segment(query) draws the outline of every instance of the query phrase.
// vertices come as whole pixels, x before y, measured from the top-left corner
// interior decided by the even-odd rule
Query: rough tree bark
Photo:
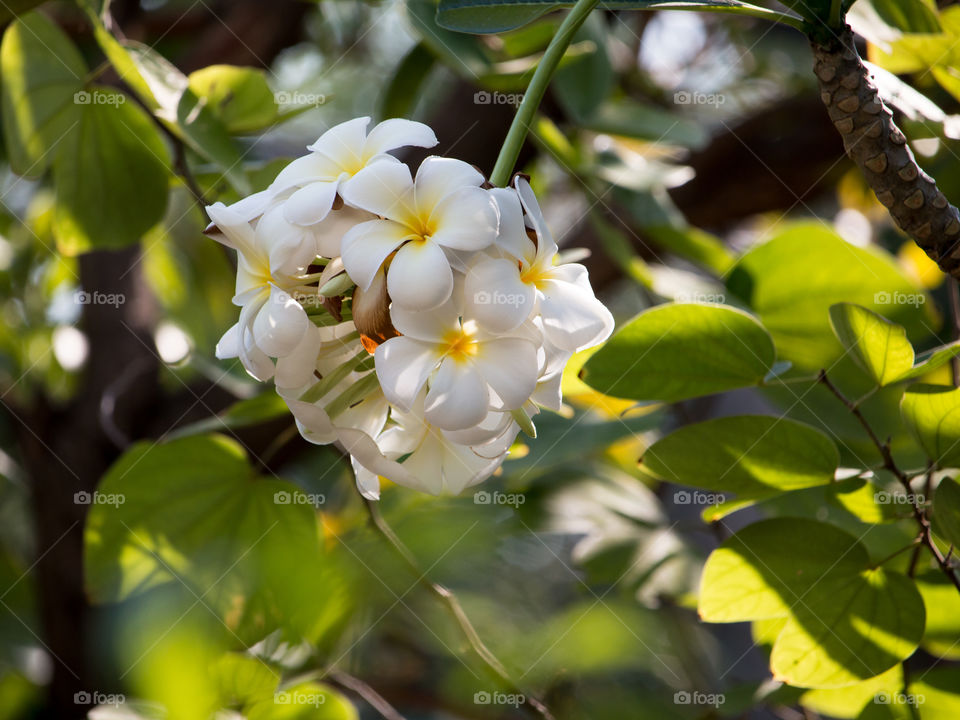
[[[814,69],[820,85],[821,97],[836,128],[842,136],[847,154],[858,165],[880,202],[888,209],[896,224],[920,246],[947,274],[960,279],[960,213],[937,187],[936,182],[919,167],[904,135],[894,122],[892,112],[883,102],[856,49],[852,32],[847,26],[839,35],[823,41],[813,40],[812,47],[816,59]]]

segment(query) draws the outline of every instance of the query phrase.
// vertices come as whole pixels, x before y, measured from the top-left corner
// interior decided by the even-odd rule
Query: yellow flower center
[[[478,344],[473,337],[474,329],[469,322],[466,326],[458,330],[448,332],[443,338],[441,346],[441,350],[446,357],[450,357],[457,362],[463,362],[475,356],[478,350]]]

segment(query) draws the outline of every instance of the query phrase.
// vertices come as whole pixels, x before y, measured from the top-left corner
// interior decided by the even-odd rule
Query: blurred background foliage
[[[332,124],[360,115],[414,117],[436,128],[442,153],[491,169],[519,97],[561,18],[554,12],[506,35],[472,36],[439,26],[433,1],[132,0],[7,3],[1,18],[42,6],[6,30],[0,50],[4,136],[0,191],[0,718],[72,717],[133,718],[343,719],[381,716],[384,699],[409,718],[525,718],[526,709],[475,702],[478,693],[511,692],[477,660],[437,596],[374,531],[340,455],[302,442],[274,393],[247,378],[238,363],[214,360],[213,345],[232,320],[233,260],[203,235],[202,201],[230,201],[267,185],[280,166]],[[380,508],[430,580],[454,590],[477,631],[519,685],[538,693],[560,718],[891,718],[912,709],[874,703],[875,694],[904,687],[902,669],[844,690],[801,690],[773,680],[767,666],[774,623],[706,625],[697,621],[696,594],[704,559],[723,538],[760,517],[817,519],[846,527],[878,559],[911,540],[911,525],[831,486],[797,491],[733,513],[688,501],[690,493],[656,479],[637,462],[648,445],[682,424],[728,415],[773,410],[829,430],[848,465],[877,453],[821,385],[802,379],[824,366],[852,398],[869,390],[831,331],[827,310],[836,301],[857,302],[902,324],[919,350],[949,341],[945,279],[915,246],[899,234],[847,159],[817,96],[807,41],[797,32],[757,20],[692,12],[595,12],[571,44],[521,157],[563,249],[588,248],[592,283],[621,321],[662,301],[721,302],[750,309],[770,331],[794,384],[650,406],[605,397],[577,379],[585,358],[576,358],[565,377],[566,413],[538,420],[539,438],[519,444],[482,496],[438,499],[388,487]],[[923,164],[950,198],[960,198],[960,10],[947,1],[858,0],[850,16]],[[920,575],[928,619],[922,650],[911,660],[925,720],[960,718],[960,600],[938,574]],[[864,409],[908,465],[922,460],[899,423],[898,393],[884,390],[870,397]],[[691,692],[724,694],[717,707],[683,703]],[[95,490],[126,502],[87,505],[74,496]],[[314,504],[275,502],[277,492]],[[949,367],[927,379],[949,383]],[[291,702],[274,702],[278,684]],[[917,300],[890,305],[895,293]]]

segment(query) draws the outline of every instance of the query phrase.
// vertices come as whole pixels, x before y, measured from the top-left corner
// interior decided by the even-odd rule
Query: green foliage
[[[14,171],[33,178],[42,174],[53,159],[57,203],[54,220],[54,231],[60,251],[70,256],[98,248],[119,248],[135,242],[164,215],[170,166],[165,144],[142,110],[130,103],[125,95],[109,88],[86,85],[86,65],[71,41],[44,16],[31,12],[15,21],[5,32],[0,53],[0,70],[4,78],[2,99],[5,138]]]
[[[230,134],[248,133],[264,129],[276,121],[278,110],[274,95],[267,82],[264,72],[256,69],[224,65],[212,65],[189,74],[188,87],[223,124]]]
[[[940,467],[960,467],[960,390],[949,387],[920,384],[910,387],[904,394],[901,406],[901,411],[904,422],[916,438],[930,460]]]
[[[644,312],[616,333],[605,346],[589,360],[583,371],[584,380],[596,389],[609,395],[643,401],[675,401],[760,384],[774,366],[775,350],[769,334],[757,320],[743,311],[723,306],[688,304],[659,306]]]
[[[704,569],[699,608],[704,620],[719,622],[788,618],[773,644],[771,666],[774,676],[798,687],[842,687],[879,675],[913,653],[921,639],[924,626],[923,600],[912,581],[903,575],[872,566],[866,549],[852,536],[827,524],[798,519],[778,519],[757,522],[738,532],[711,555]]]
[[[866,309],[849,303],[841,303],[830,307],[831,323],[835,333],[846,349],[881,387],[901,378],[912,369],[914,361],[914,351],[906,336],[905,329]]]
[[[116,602],[164,583],[183,583],[219,613],[237,635],[252,637],[279,626],[293,633],[311,635],[317,622],[316,612],[308,612],[310,598],[319,593],[321,554],[312,506],[295,486],[279,480],[257,477],[239,445],[219,435],[180,438],[161,445],[142,443],[129,450],[104,477],[98,492],[116,502],[93,505],[86,529],[86,575],[89,594],[99,602]]]
[[[830,326],[829,308],[839,302],[853,303],[875,311],[883,311],[889,319],[905,327],[909,337],[922,338],[929,332],[930,320],[926,296],[909,281],[889,257],[878,251],[861,249],[847,243],[831,229],[821,224],[804,223],[793,226],[743,255],[730,274],[726,284],[731,291],[746,302],[770,333],[775,341],[779,358],[793,362],[798,369],[810,371],[831,367],[842,352]]]
[[[465,33],[498,33],[513,30],[527,24],[558,7],[571,7],[574,3],[570,0],[441,0],[437,14],[438,23],[445,28]],[[612,0],[604,3],[604,7],[613,10],[645,10],[668,9],[712,10],[749,15],[772,16],[771,12],[764,8],[737,0]],[[818,4],[830,0],[816,0]]]
[[[935,492],[934,503],[936,510],[934,517],[934,526],[938,533],[952,545],[960,547],[960,485],[953,479],[948,477],[942,479]]]
[[[646,450],[642,459],[643,466],[659,477],[675,483],[735,494],[738,500],[758,499],[791,490],[825,484],[832,481],[839,459],[838,451],[832,441],[822,433],[808,426],[787,419],[764,416],[737,416],[720,418],[685,426],[655,443]]]

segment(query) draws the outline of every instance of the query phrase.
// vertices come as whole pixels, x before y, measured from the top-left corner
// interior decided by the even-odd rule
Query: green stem
[[[552,77],[559,63],[576,32],[593,9],[599,4],[599,0],[578,0],[563,21],[536,68],[506,137],[490,178],[492,184],[499,187],[504,187],[508,184],[524,141]]]
[[[842,21],[842,0],[832,0],[831,9],[829,19],[830,27],[834,29],[840,28]]]

